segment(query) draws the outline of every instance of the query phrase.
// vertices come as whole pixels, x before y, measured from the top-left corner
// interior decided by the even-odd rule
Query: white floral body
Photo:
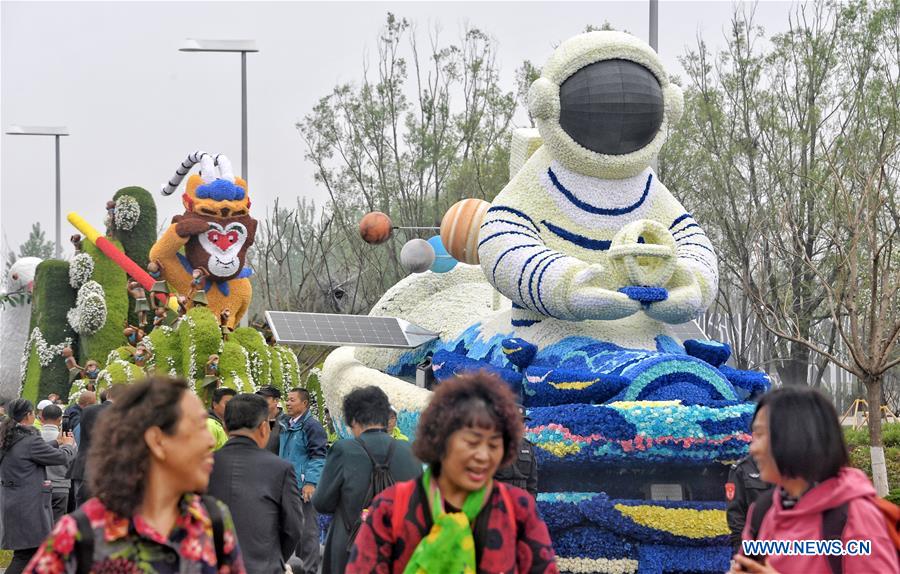
[[[575,173],[551,158],[545,145],[535,152],[507,186],[495,199],[481,228],[479,254],[482,268],[487,278],[501,293],[527,312],[521,314],[521,321],[536,321],[549,317],[573,321],[624,318],[641,310],[617,289],[630,286],[609,264],[608,251],[617,233],[627,224],[642,220],[652,220],[664,225],[674,237],[678,270],[666,288],[677,297],[675,289],[695,283],[700,295],[682,299],[651,304],[669,307],[664,313],[648,313],[668,323],[681,323],[693,319],[709,306],[715,296],[718,280],[717,264],[712,245],[702,229],[648,167],[637,175],[620,179],[602,179]],[[587,296],[578,287],[589,282],[594,296]]]

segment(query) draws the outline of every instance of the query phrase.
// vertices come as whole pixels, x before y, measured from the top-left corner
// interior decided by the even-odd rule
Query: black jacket
[[[46,466],[68,464],[75,455],[73,447],[68,445],[59,447],[55,441],[46,443],[35,428],[18,425],[11,445],[6,450],[0,450],[0,548],[14,550],[38,547],[50,532],[53,525],[52,502],[52,487],[46,475]]]
[[[83,413],[83,407],[77,404],[75,404],[66,408],[64,412],[64,417],[68,417],[68,429],[72,430],[79,425],[81,421],[81,417]]]
[[[231,511],[247,572],[255,574],[284,574],[284,566],[299,541],[301,530],[301,499],[292,465],[258,446],[251,438],[234,435],[215,455],[214,469],[210,479],[208,493],[226,504]]]
[[[280,422],[286,417],[279,408],[279,413],[274,420],[270,421],[269,420],[271,432],[270,437],[267,443],[266,449],[277,456],[280,456],[280,435],[282,427]]]
[[[347,547],[350,525],[346,525],[345,516],[353,520],[360,515],[371,478],[372,464],[362,447],[353,439],[344,439],[334,443],[327,455],[323,472],[312,499],[313,506],[321,513],[335,513],[326,538],[323,561],[323,574],[340,573],[344,572],[348,556]],[[394,482],[400,482],[415,478],[422,473],[421,463],[413,456],[408,442],[394,440],[381,429],[363,432],[360,437],[377,462],[384,461],[391,441],[394,441],[394,451],[389,466]]]
[[[750,505],[764,492],[772,488],[772,485],[761,480],[759,471],[752,457],[748,455],[731,466],[725,489],[727,504],[726,517],[730,532],[730,539],[734,553],[739,553],[741,549],[741,541]]]
[[[510,464],[499,469],[493,477],[497,480],[528,491],[533,497],[537,497],[538,469],[533,444],[528,440],[523,438],[517,450],[517,455]]]
[[[92,431],[100,414],[112,404],[108,402],[97,405],[91,405],[83,409],[80,424],[81,428],[77,455],[73,464],[71,465],[67,478],[73,479],[81,481],[86,481],[86,463],[90,448]]]

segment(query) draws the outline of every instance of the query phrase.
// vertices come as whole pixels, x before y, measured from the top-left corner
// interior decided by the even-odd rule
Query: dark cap
[[[517,408],[524,421],[526,421],[530,420],[530,418],[527,414],[526,412],[526,408],[521,404],[516,404]]]
[[[272,386],[262,386],[257,390],[255,394],[260,395],[266,397],[271,397],[276,399],[280,399],[282,395],[280,391],[276,388]]]

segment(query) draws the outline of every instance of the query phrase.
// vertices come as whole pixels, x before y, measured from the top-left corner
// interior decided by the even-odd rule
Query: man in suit
[[[327,456],[323,473],[312,498],[313,505],[319,512],[335,514],[326,538],[322,574],[341,573],[345,571],[351,534],[364,508],[369,503],[366,499],[373,473],[372,459],[378,464],[387,464],[392,479],[396,482],[410,480],[420,475],[422,465],[413,455],[408,441],[395,440],[386,431],[391,406],[385,393],[374,385],[353,390],[345,397],[343,403],[343,415],[355,438],[340,440],[333,445]]]
[[[215,463],[207,492],[227,504],[232,515],[247,571],[256,574],[284,574],[286,564],[299,540],[301,532],[301,497],[292,465],[265,449],[271,432],[268,419],[268,407],[264,397],[252,394],[238,394],[225,406],[224,421],[230,439],[215,454]],[[273,551],[274,541],[278,541],[277,550]]]
[[[79,426],[81,430],[79,435],[78,452],[66,478],[71,479],[72,483],[71,489],[74,494],[75,504],[78,508],[92,496],[88,487],[87,466],[86,464],[91,444],[93,428],[96,424],[98,418],[128,386],[124,384],[117,384],[111,386],[106,392],[106,398],[101,404],[88,406],[83,410]]]

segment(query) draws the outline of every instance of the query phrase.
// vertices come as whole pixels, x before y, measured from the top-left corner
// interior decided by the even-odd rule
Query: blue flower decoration
[[[219,178],[209,183],[197,187],[196,192],[196,196],[201,199],[212,199],[216,201],[235,200],[244,200],[246,193],[243,188],[228,180]]]

